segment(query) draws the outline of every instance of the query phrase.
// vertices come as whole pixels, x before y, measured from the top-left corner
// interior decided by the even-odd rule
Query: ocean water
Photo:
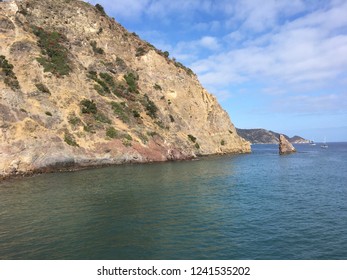
[[[318,146],[297,145],[298,153],[279,157],[277,145],[254,145],[252,154],[220,157],[210,157],[192,161],[116,166],[76,172],[42,175],[33,177],[0,182],[0,259],[203,259],[347,259],[347,143],[329,143],[329,149],[322,149]]]

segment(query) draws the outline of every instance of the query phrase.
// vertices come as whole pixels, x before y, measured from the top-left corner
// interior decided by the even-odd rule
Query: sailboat
[[[322,145],[321,144],[321,148],[326,149],[328,148],[328,146],[326,142],[326,138],[324,138],[324,141]]]

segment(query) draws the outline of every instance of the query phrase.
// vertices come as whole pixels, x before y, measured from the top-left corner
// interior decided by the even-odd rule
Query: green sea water
[[[329,143],[329,149],[322,149],[318,146],[297,145],[298,153],[279,157],[277,145],[254,145],[252,154],[232,156],[210,157],[192,161],[117,166],[74,172],[41,175],[30,178],[16,179],[0,183],[0,259],[298,259],[347,259],[347,143]]]

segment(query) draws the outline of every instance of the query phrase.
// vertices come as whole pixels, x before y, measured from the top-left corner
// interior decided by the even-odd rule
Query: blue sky
[[[142,38],[164,51],[169,51],[170,55],[193,70],[204,87],[217,97],[223,108],[227,110],[235,126],[242,128],[263,128],[288,134],[289,136],[298,135],[320,142],[326,137],[328,141],[347,141],[347,1],[343,0],[199,0],[119,0],[115,1],[93,0],[91,4],[99,3],[104,7],[109,16],[113,17],[131,32],[135,32]]]

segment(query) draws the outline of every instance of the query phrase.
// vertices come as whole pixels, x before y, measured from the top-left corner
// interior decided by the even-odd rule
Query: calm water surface
[[[330,143],[326,151],[318,146],[302,145],[296,146],[299,152],[289,156],[278,156],[277,145],[254,145],[252,154],[246,155],[207,158],[196,161],[158,164],[117,166],[71,173],[50,174],[0,183],[0,259],[347,259],[347,143]]]

